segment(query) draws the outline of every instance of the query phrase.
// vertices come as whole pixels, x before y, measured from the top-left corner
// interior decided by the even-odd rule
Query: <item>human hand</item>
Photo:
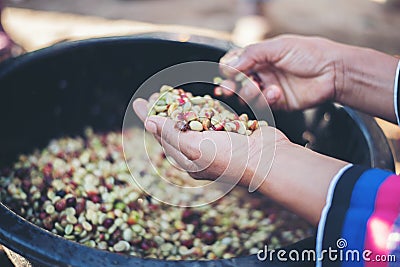
[[[398,59],[394,57],[375,50],[342,44],[318,37],[306,37],[291,35],[283,35],[242,49],[230,51],[220,61],[233,68],[221,66],[222,70],[230,79],[224,81],[221,86],[216,88],[216,93],[221,92],[226,95],[230,95],[236,92],[249,103],[256,98],[258,102],[263,101],[260,97],[260,90],[250,82],[241,88],[237,88],[233,82],[234,69],[248,74],[257,73],[263,84],[262,92],[272,109],[297,110],[309,108],[327,101],[334,101],[384,119],[396,122],[394,107],[394,86]]]
[[[191,131],[182,132],[175,127],[176,122],[168,118],[157,116],[153,116],[147,117],[148,111],[147,106],[148,102],[142,99],[138,99],[133,102],[133,107],[138,116],[145,124],[145,128],[154,135],[163,147],[166,155],[172,157],[178,165],[190,174],[194,178],[198,179],[217,180],[234,184],[240,183],[245,186],[249,186],[249,190],[253,191],[256,190],[267,176],[274,156],[275,145],[290,144],[289,140],[279,131],[274,128],[266,126],[261,127],[255,131],[250,136],[224,131],[205,131],[201,132]]]
[[[163,147],[166,155],[171,157],[194,178],[199,179],[218,180],[224,182],[248,186],[250,192],[257,190],[290,209],[315,224],[318,222],[320,214],[325,202],[327,191],[330,181],[337,171],[344,166],[344,162],[322,155],[290,142],[280,131],[272,127],[262,126],[249,136],[223,131],[205,131],[201,132],[191,131],[182,132],[176,129],[174,120],[159,116],[148,116],[147,101],[138,99],[133,102],[133,107],[136,113],[145,124],[146,130],[153,133]]]
[[[303,109],[311,107],[328,100],[334,100],[338,93],[337,78],[338,60],[338,49],[337,44],[326,39],[310,37],[290,36],[281,36],[276,38],[267,40],[247,47],[243,49],[238,49],[230,51],[222,58],[220,62],[247,74],[255,72],[260,77],[265,88],[260,88],[271,107],[276,109],[293,110]],[[233,94],[237,90],[239,95],[249,102],[259,95],[258,88],[248,83],[241,88],[235,88],[234,84],[228,80],[221,85],[233,90],[226,89],[221,91],[227,95]],[[222,70],[227,76],[232,78],[233,73],[232,69],[222,67]]]

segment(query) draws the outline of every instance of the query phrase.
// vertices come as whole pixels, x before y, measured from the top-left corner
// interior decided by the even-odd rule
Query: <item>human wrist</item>
[[[356,47],[346,45],[342,45],[338,51],[340,55],[335,62],[335,86],[336,88],[335,101],[341,104],[350,106],[372,115],[380,117],[388,120],[395,121],[395,116],[393,102],[393,91],[396,71],[398,60],[394,57],[372,49]]]
[[[315,152],[298,145],[291,143],[278,146],[271,170],[259,190],[261,192],[280,204],[288,208],[314,224],[318,223],[323,208],[325,204],[326,197],[330,183],[333,178],[340,169],[344,167],[347,163]]]

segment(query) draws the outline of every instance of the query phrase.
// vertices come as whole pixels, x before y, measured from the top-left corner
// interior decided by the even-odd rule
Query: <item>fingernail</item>
[[[241,59],[237,56],[232,56],[234,57],[228,58],[225,62],[225,64],[230,66],[234,68],[235,68],[240,64],[238,64],[240,60]]]
[[[251,85],[252,87],[251,81],[247,80],[245,80],[242,84],[242,90],[239,92],[241,93],[246,97],[250,95]]]
[[[274,101],[276,98],[276,94],[275,90],[272,89],[268,91],[266,95],[268,101]]]
[[[218,86],[218,87],[215,88],[214,93],[216,96],[221,96],[223,93],[222,88]]]
[[[146,120],[145,127],[145,129],[149,132],[153,134],[156,134],[157,132],[157,126],[155,122],[150,120]]]

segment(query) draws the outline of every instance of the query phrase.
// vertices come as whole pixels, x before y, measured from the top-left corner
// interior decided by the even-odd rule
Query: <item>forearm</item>
[[[394,104],[394,87],[396,70],[398,61],[395,57],[370,49],[342,45],[342,49],[337,52],[342,54],[338,56],[336,72],[336,93],[335,100],[343,105],[347,105],[364,112],[396,123]]]
[[[338,171],[346,165],[345,162],[319,154],[303,147],[293,144],[289,144],[277,148],[271,171],[265,181],[259,189],[259,191],[279,203],[303,217],[316,226],[319,221],[321,212],[325,204],[328,190],[331,181]]]
[[[341,247],[344,255],[349,249],[363,255],[360,260],[365,262],[367,267],[377,256],[399,255],[400,243],[391,238],[399,232],[399,214],[400,200],[398,197],[400,193],[400,181],[398,176],[390,172],[377,169],[369,169],[366,167],[354,165],[343,170],[330,187],[329,193],[318,228],[316,250],[317,258],[322,259],[323,266],[340,266],[327,257],[321,257],[326,249],[339,247],[339,240],[344,241],[346,245]],[[370,251],[369,255],[361,254],[366,251]],[[316,266],[320,266],[319,261]]]

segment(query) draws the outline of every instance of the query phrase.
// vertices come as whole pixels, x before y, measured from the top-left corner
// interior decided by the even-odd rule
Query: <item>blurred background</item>
[[[370,47],[394,55],[400,55],[400,0],[234,0],[76,0],[0,0],[0,9],[3,5],[0,20],[4,30],[0,26],[0,61],[9,55],[17,55],[25,51],[33,51],[62,41],[84,39],[92,37],[127,35],[154,32],[165,32],[182,41],[190,40],[191,36],[197,35],[229,40],[237,45],[242,46],[284,33],[324,36],[339,42]],[[378,120],[391,142],[394,151],[400,151],[400,133],[397,126]],[[17,44],[12,46],[10,38]]]
[[[114,0],[1,0],[5,8],[1,19],[5,29],[14,40],[29,51],[37,49],[65,39],[78,39],[90,36],[120,35],[153,31],[164,31],[216,36],[220,38],[231,39],[237,44],[243,45],[282,33],[294,33],[325,36],[338,41],[371,47],[393,54],[399,54],[400,35],[398,30],[400,25],[400,0],[394,0],[231,0]]]

